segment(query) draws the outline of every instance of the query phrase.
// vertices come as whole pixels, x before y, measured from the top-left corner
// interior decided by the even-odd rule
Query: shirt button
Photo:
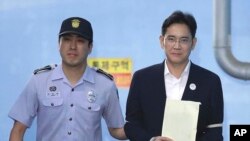
[[[75,105],[71,104],[70,106],[73,107]]]
[[[51,103],[51,106],[54,106],[54,103]]]
[[[71,135],[71,132],[69,130],[68,135]]]
[[[69,118],[69,121],[72,121],[72,118]]]
[[[72,93],[74,90],[74,88],[72,88]]]

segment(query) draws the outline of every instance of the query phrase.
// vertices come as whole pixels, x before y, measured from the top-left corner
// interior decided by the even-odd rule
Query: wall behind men
[[[1,0],[0,5],[0,76],[1,80],[0,95],[0,141],[7,141],[13,121],[7,117],[8,112],[32,74],[33,70],[48,64],[60,63],[60,57],[58,51],[58,34],[61,22],[64,19],[73,16],[79,16],[88,19],[92,24],[94,31],[94,49],[90,57],[108,57],[112,58],[127,57],[131,58],[133,62],[133,71],[153,64],[162,62],[164,58],[164,54],[159,45],[159,38],[162,21],[175,10],[181,10],[192,13],[196,18],[198,25],[197,35],[198,41],[195,49],[191,55],[191,60],[195,63],[213,71],[221,77],[223,87],[225,106],[223,130],[225,141],[229,141],[229,124],[250,124],[250,113],[243,109],[250,107],[250,82],[233,78],[224,72],[218,65],[215,59],[213,44],[213,5],[212,1],[191,0],[146,0],[128,0],[124,1],[110,0],[70,0],[72,1],[64,0]],[[249,62],[250,42],[249,37],[250,25],[249,23],[250,15],[248,8],[250,1],[246,0],[237,1],[232,0],[232,51],[238,60]],[[119,88],[119,92],[122,109],[124,114],[128,89],[124,88]],[[28,131],[25,137],[25,141],[31,141],[35,140],[35,129],[36,125],[34,121],[33,126]],[[106,125],[103,123],[103,135],[104,141],[113,141],[106,129]]]

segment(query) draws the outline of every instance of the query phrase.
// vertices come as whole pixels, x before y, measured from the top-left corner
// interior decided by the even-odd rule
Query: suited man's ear
[[[196,37],[192,39],[192,51],[195,47],[197,42],[197,38]]]
[[[159,38],[161,47],[163,50],[165,47],[165,43],[164,36],[161,35]]]

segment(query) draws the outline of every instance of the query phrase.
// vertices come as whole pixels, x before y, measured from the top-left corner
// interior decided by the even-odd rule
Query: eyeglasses
[[[183,37],[179,38],[179,39],[173,36],[164,36],[164,45],[165,43],[165,42],[170,45],[171,45],[171,46],[176,44],[177,41],[180,45],[185,46],[186,46],[190,43],[191,39],[187,37]]]

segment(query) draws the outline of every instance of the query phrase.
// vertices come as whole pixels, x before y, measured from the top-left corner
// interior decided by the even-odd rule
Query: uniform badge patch
[[[57,91],[57,87],[55,86],[51,86],[50,85],[49,90],[46,94],[47,99],[48,98],[52,98],[59,97],[61,96],[60,93],[60,92]]]
[[[90,103],[94,103],[96,100],[96,93],[95,95],[94,90],[93,92],[92,90],[87,93],[87,98]]]
[[[80,24],[80,20],[76,19],[74,19],[70,22],[72,22],[72,27],[74,28],[78,28]]]

